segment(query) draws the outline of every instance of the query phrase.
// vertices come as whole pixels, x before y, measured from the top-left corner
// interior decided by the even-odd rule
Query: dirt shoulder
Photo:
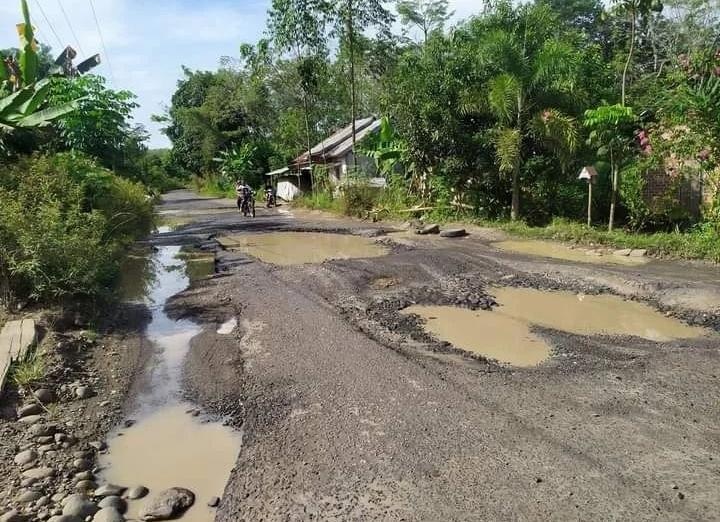
[[[91,492],[98,484],[94,468],[98,452],[104,450],[106,434],[119,423],[132,384],[148,352],[148,346],[141,333],[148,316],[144,306],[121,305],[110,310],[96,329],[89,329],[79,315],[44,313],[40,318],[41,341],[37,349],[42,355],[42,377],[22,386],[10,382],[2,397],[2,417],[0,421],[0,459],[4,472],[0,477],[0,511],[10,517],[14,511],[19,520],[45,520],[62,512],[62,501],[71,494]]]

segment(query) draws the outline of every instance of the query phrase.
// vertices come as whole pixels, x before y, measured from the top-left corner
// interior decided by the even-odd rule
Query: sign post
[[[588,189],[587,221],[587,226],[590,227],[592,222],[592,187],[595,177],[597,176],[597,172],[595,168],[591,166],[587,166],[583,168],[578,177],[578,179],[585,180],[587,181]]]

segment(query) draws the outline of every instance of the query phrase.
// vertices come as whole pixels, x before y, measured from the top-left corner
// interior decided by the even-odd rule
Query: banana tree
[[[375,135],[372,134],[365,138],[364,142],[360,148],[360,152],[369,157],[374,159],[378,173],[387,176],[391,175],[402,161],[403,157],[407,153],[407,149],[403,141],[396,135],[388,116],[381,117],[379,134]]]
[[[4,137],[18,129],[44,127],[54,120],[75,110],[81,100],[74,100],[55,107],[46,107],[50,89],[50,78],[37,81],[38,69],[38,56],[36,50],[37,46],[26,0],[21,1],[24,22],[19,25],[20,51],[17,61],[7,58],[0,65],[0,121],[0,151],[4,151]]]
[[[23,16],[23,22],[17,25],[20,46],[17,58],[9,56],[3,56],[0,65],[0,90],[14,92],[37,81],[39,68],[39,57],[37,51],[38,45],[36,41],[28,7],[26,0],[21,0],[21,8]]]

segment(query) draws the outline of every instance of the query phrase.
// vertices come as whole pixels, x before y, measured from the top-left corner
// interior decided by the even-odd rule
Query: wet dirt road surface
[[[642,266],[584,264],[504,252],[493,247],[494,233],[476,228],[464,240],[414,236],[387,225],[340,219],[304,211],[259,208],[256,219],[241,219],[229,201],[199,197],[187,191],[168,193],[158,211],[184,224],[151,240],[156,245],[187,245],[215,254],[216,275],[200,281],[171,299],[167,308],[172,317],[190,319],[204,330],[192,340],[184,371],[187,395],[210,411],[228,416],[244,437],[215,519],[223,522],[255,520],[720,520],[720,340],[720,277],[717,266],[652,261]],[[495,309],[495,289],[502,287],[562,290],[579,296],[606,293],[644,301],[665,317],[703,328],[701,336],[661,341],[608,331],[583,335],[532,324],[530,330],[551,347],[551,357],[537,366],[513,367],[462,350],[427,333],[422,318],[402,311],[409,306],[452,306],[475,310]],[[222,239],[228,237],[302,231],[373,237],[388,255],[299,265],[265,263]],[[229,336],[221,325],[238,323]]]

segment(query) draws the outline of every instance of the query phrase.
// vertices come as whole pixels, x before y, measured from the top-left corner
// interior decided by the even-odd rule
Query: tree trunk
[[[351,107],[352,144],[353,156],[353,165],[355,171],[357,169],[356,142],[356,96],[354,50],[354,26],[352,16],[353,5],[352,0],[348,0],[347,5],[348,9],[347,16],[347,30],[349,50],[350,66]]]
[[[518,164],[514,167],[513,171],[512,180],[512,192],[511,215],[511,221],[517,221],[519,217],[520,197],[519,181],[520,169],[519,161]]]
[[[621,96],[621,102],[622,106],[626,106],[626,89],[627,75],[634,51],[636,26],[636,13],[633,8],[631,11],[631,20],[630,43],[630,47],[622,75]]]
[[[511,221],[516,221],[519,219],[520,205],[520,193],[519,182],[521,163],[522,137],[520,137],[518,145],[518,157],[513,168],[512,183]],[[519,91],[517,98],[517,129],[520,134],[522,131],[522,120],[523,102],[522,93]]]
[[[614,219],[616,204],[618,184],[618,168],[614,159],[613,154],[611,149],[611,174],[612,178],[611,197],[610,212],[609,217],[608,230],[612,232],[614,225]]]
[[[309,106],[306,92],[303,92],[303,98],[304,114],[306,137],[306,141],[308,157],[308,168],[310,169],[311,179],[313,172],[313,168],[311,152],[312,146],[312,141],[310,129]],[[314,187],[311,188],[314,190]]]

